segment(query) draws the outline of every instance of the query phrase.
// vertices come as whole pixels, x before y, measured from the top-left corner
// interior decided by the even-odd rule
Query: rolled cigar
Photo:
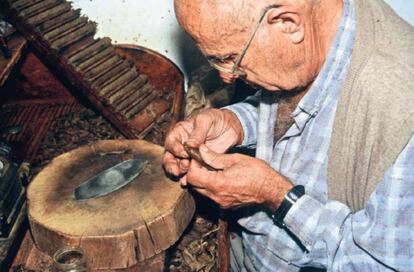
[[[43,1],[44,0],[18,0],[11,4],[11,7],[19,11],[20,11],[31,6]]]
[[[96,67],[97,63],[99,63],[100,60],[104,59],[104,60],[108,59],[114,55],[114,50],[112,47],[108,47],[96,54],[92,57],[89,58],[83,62],[76,65],[74,65],[76,71],[88,72],[90,70]]]
[[[23,9],[20,13],[20,15],[27,17],[32,17],[41,13],[51,8],[61,4],[64,1],[50,0],[45,0],[43,1],[37,3],[37,4],[29,6],[28,8]]]
[[[83,17],[78,17],[76,19],[66,23],[61,26],[61,27],[53,29],[53,30],[43,35],[43,37],[47,40],[52,41],[61,36],[65,35],[65,33],[69,33],[76,29],[81,25],[83,25],[87,22],[87,18]]]
[[[137,73],[135,69],[136,68],[131,67],[130,69],[111,83],[105,86],[99,90],[99,94],[103,95],[107,96],[106,95],[114,93],[121,86],[125,86],[135,78],[137,77]]]
[[[61,59],[70,64],[68,61],[73,57],[77,55],[81,52],[88,49],[91,46],[96,43],[100,41],[100,39],[95,40],[92,36],[88,36],[74,44],[68,47],[60,53],[60,55]]]
[[[146,75],[144,79],[141,74],[138,78],[135,78],[131,81],[127,83],[127,84],[116,90],[107,94],[106,97],[108,100],[111,105],[117,101],[120,102],[124,99],[126,95],[131,93],[132,92],[137,89],[140,89],[146,82]]]
[[[44,12],[32,17],[28,18],[27,20],[30,25],[35,26],[40,24],[48,20],[71,10],[71,4],[69,3],[64,3],[64,4],[56,6]]]
[[[56,29],[70,21],[74,20],[80,16],[80,11],[79,9],[77,10],[70,10],[59,15],[53,17],[39,24],[35,29],[43,34],[44,34]]]
[[[69,34],[59,39],[54,41],[51,45],[51,49],[52,48],[59,51],[61,49],[71,44],[75,43],[81,39],[88,35],[95,34],[96,30],[96,24],[92,23],[88,23],[83,26]]]
[[[115,67],[121,64],[122,60],[117,56],[113,56],[105,61],[100,65],[91,70],[84,74],[84,77],[91,81],[92,82],[98,78],[109,72],[112,67]]]
[[[76,66],[80,63],[84,62],[88,59],[94,56],[105,49],[111,46],[110,40],[106,38],[104,38],[98,40],[89,46],[87,47],[82,47],[79,51],[68,58],[68,63],[72,64],[72,65]]]
[[[109,84],[117,79],[127,71],[130,67],[127,62],[120,62],[120,64],[111,68],[107,73],[93,81],[91,85],[93,89],[94,88],[102,88]]]

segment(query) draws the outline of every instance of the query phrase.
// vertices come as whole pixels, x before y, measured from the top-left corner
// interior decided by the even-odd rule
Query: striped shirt
[[[329,271],[414,271],[414,136],[394,163],[386,172],[367,202],[364,209],[354,213],[345,204],[327,199],[327,176],[328,152],[334,118],[340,90],[345,79],[350,61],[355,34],[355,17],[353,0],[344,0],[343,11],[334,40],[326,60],[318,76],[293,113],[294,123],[282,138],[274,144],[273,138],[278,102],[278,95],[272,92],[262,91],[243,102],[226,107],[237,115],[242,125],[245,136],[242,145],[256,148],[256,157],[265,160],[274,169],[288,178],[294,185],[304,185],[306,194],[295,203],[285,218],[286,229],[280,228],[273,223],[268,213],[258,207],[248,211],[249,215],[239,219],[238,223],[248,231],[242,232],[244,251],[257,271],[297,271],[304,266],[325,268]]]

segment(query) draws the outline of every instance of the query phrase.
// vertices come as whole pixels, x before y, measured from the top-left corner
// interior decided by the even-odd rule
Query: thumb
[[[204,144],[199,147],[200,154],[204,162],[215,169],[220,170],[228,168],[235,164],[237,161],[237,156],[232,154],[223,154],[217,153],[212,150],[205,145]]]

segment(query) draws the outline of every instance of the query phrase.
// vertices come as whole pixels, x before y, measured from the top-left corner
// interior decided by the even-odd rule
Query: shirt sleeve
[[[258,110],[258,108],[260,101],[261,93],[259,90],[255,95],[247,97],[243,102],[237,103],[223,108],[221,109],[226,109],[232,111],[236,115],[240,122],[243,128],[244,138],[241,146],[245,146],[247,147],[256,145],[257,139]]]
[[[414,135],[394,163],[386,172],[367,202],[364,209],[354,213],[343,203],[336,201],[329,201],[323,203],[308,195],[304,195],[293,206],[286,216],[284,222],[289,230],[301,241],[308,251],[305,255],[303,262],[308,265],[312,263],[316,266],[324,266],[329,271],[412,271],[414,267]]]

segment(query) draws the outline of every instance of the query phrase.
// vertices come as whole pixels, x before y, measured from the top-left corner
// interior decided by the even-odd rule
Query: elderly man
[[[414,271],[414,51],[414,30],[380,0],[176,0],[176,14],[181,25],[191,36],[213,66],[218,69],[223,80],[229,83],[239,78],[261,89],[257,94],[243,102],[218,110],[209,110],[176,125],[166,137],[164,163],[166,171],[181,178],[182,183],[209,197],[225,208],[237,208],[243,211],[238,221],[242,231],[231,239],[231,268],[236,271],[298,271],[303,267],[321,268],[330,271]],[[195,161],[190,161],[182,143],[199,148],[203,161],[211,167],[207,169]],[[238,154],[223,154],[232,146],[256,147],[256,158]]]

